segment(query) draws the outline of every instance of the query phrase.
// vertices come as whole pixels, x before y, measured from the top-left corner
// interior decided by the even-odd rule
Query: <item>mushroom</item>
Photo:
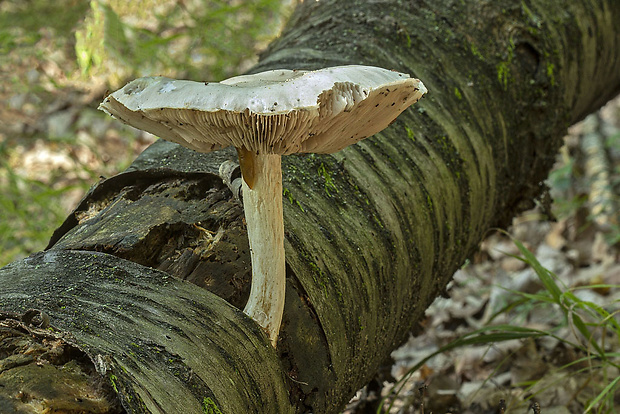
[[[334,153],[384,129],[405,109],[419,100],[427,90],[422,83],[406,74],[375,67],[353,65],[327,68],[315,71],[277,70],[235,77],[219,82],[196,82],[158,77],[139,78],[106,97],[99,108],[123,122],[199,152],[209,152],[232,145],[237,149],[243,180],[243,201],[252,262],[252,282],[250,295],[244,311],[265,330],[272,344],[276,345],[284,307],[285,285],[285,265],[282,191],[281,155],[297,153]]]

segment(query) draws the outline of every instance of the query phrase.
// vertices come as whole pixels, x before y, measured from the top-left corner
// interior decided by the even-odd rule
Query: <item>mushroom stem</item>
[[[285,270],[284,235],[282,196],[281,156],[276,154],[262,154],[258,155],[242,150],[244,156],[253,158],[248,165],[253,165],[253,181],[251,189],[247,184],[244,175],[243,186],[243,200],[252,264],[252,280],[250,296],[243,311],[258,323],[266,332],[273,346],[276,345],[284,308],[286,275]],[[242,163],[242,174],[244,174],[244,167]]]

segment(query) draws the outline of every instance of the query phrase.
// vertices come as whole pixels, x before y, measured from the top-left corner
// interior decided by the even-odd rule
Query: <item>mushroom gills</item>
[[[242,177],[249,189],[253,189],[255,181],[255,161],[256,157],[254,153],[242,147],[236,148],[239,160]]]

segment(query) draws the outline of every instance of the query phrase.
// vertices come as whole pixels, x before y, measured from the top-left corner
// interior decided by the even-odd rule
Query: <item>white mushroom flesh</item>
[[[235,77],[221,82],[196,82],[158,77],[139,78],[106,97],[99,108],[126,123],[199,152],[207,152],[233,145],[238,149],[244,179],[243,188],[244,207],[252,261],[252,283],[250,296],[244,311],[264,328],[272,344],[276,345],[284,307],[285,281],[284,235],[282,205],[281,155],[306,152],[332,153],[380,131],[386,127],[403,111],[422,97],[427,90],[420,81],[402,73],[369,66],[342,66],[313,71],[279,70]]]
[[[405,74],[375,67],[357,66],[343,66],[312,71],[279,70],[235,77],[221,82],[209,82],[205,83],[157,77],[140,78],[108,96],[99,108],[129,124],[200,152],[208,152],[228,146],[243,147],[255,153],[284,154],[312,152],[330,154],[376,133],[388,126],[401,112],[421,98],[427,90],[420,81]]]

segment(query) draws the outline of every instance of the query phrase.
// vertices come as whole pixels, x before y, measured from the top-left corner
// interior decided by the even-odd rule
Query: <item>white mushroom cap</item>
[[[337,151],[384,129],[406,108],[419,100],[427,90],[422,83],[406,74],[369,66],[341,66],[312,71],[278,70],[236,77],[217,83],[205,83],[157,77],[147,77],[134,80],[121,89],[107,96],[99,108],[126,123],[200,152],[208,152],[232,145],[258,154],[329,153]]]

